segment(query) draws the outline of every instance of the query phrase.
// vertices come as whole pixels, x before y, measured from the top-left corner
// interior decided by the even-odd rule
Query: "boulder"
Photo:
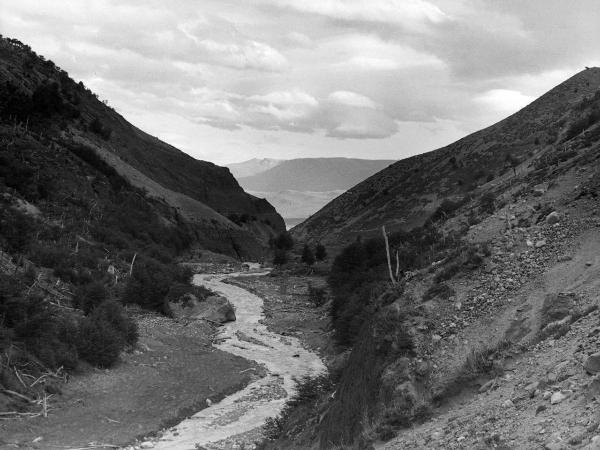
[[[600,372],[600,352],[592,354],[588,357],[584,364],[584,369],[590,374],[595,374],[599,372]]]
[[[559,214],[555,211],[552,212],[546,216],[545,221],[547,224],[552,225],[560,222],[560,218]]]
[[[551,404],[556,404],[560,403],[568,397],[560,391],[557,392],[553,393],[550,399]]]
[[[225,297],[219,296],[209,296],[204,302],[198,303],[195,307],[191,317],[197,319],[206,319],[213,322],[224,323],[236,320],[235,310],[233,306]]]

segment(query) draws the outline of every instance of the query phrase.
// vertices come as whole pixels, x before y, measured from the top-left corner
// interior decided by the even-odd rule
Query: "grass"
[[[462,365],[438,391],[434,395],[434,402],[439,404],[443,403],[447,400],[454,397],[470,386],[471,382],[483,376],[498,376],[503,370],[502,366],[497,361],[512,347],[512,343],[506,340],[501,340],[493,344],[477,348],[472,348]]]

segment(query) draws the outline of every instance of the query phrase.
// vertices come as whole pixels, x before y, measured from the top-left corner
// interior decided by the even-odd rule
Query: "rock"
[[[209,398],[208,397],[205,401],[207,405],[208,406],[212,406],[213,403],[211,399]]]
[[[544,445],[544,449],[547,450],[561,450],[565,448],[561,443],[557,442],[551,442],[553,443],[548,443]]]
[[[507,399],[502,403],[502,407],[505,408],[511,408],[515,406],[511,399]]]
[[[589,267],[593,265],[593,262],[592,261],[588,261],[584,264]]]
[[[546,216],[545,221],[547,224],[552,225],[557,223],[560,222],[560,218],[559,214],[555,211],[552,212]]]
[[[534,245],[533,241],[532,241],[529,239],[527,239],[526,242],[527,247],[533,247]]]
[[[145,441],[140,444],[140,448],[143,449],[147,449],[154,448],[155,446],[155,444],[153,442],[149,441]]]
[[[589,397],[594,398],[600,399],[600,380],[599,376],[595,376],[586,387],[586,391]]]
[[[588,374],[595,374],[599,372],[600,372],[600,352],[598,352],[593,354],[588,357],[584,364],[584,368]]]
[[[494,385],[495,384],[495,380],[492,379],[482,385],[479,389],[479,393],[484,393],[491,389]]]
[[[541,240],[536,241],[535,246],[535,248],[541,248],[545,246],[546,244],[546,240],[543,239]]]
[[[572,257],[569,255],[562,255],[557,258],[558,263],[559,262],[564,262],[572,260]]]
[[[194,308],[192,317],[196,319],[206,319],[213,322],[222,323],[228,322],[236,320],[235,311],[233,306],[225,297],[219,296],[209,296],[205,301],[197,304]]]
[[[557,392],[553,393],[550,399],[550,402],[552,405],[560,403],[568,397],[560,391]]]

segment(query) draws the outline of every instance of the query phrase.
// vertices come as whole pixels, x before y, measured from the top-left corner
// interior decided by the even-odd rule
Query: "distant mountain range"
[[[279,159],[261,158],[254,158],[243,162],[230,164],[227,166],[230,170],[233,176],[237,178],[248,177],[268,170],[282,163],[285,160]]]
[[[373,160],[346,158],[302,158],[289,160],[267,159],[256,159],[229,165],[229,169],[244,189],[253,195],[266,198],[284,218],[288,226],[297,224],[317,211],[326,204],[345,191],[393,163],[393,160]]]

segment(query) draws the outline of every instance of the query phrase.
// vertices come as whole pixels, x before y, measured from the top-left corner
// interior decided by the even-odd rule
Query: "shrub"
[[[5,207],[5,205],[0,205],[0,243],[3,249],[12,253],[20,254],[26,252],[32,241],[35,229],[37,228],[34,220],[28,216],[18,211]]]
[[[276,249],[275,252],[274,256],[273,263],[275,266],[282,265],[286,264],[288,260],[287,252],[285,250],[281,249]]]
[[[144,308],[154,310],[169,315],[170,312],[166,298],[172,284],[177,279],[177,272],[172,268],[152,259],[141,258],[134,264],[133,275],[129,280],[125,289],[123,299],[125,303],[136,303]]]
[[[91,314],[83,319],[80,326],[78,344],[78,351],[81,358],[96,366],[103,367],[111,367],[118,359],[120,352],[128,345],[133,345],[138,339],[137,327],[134,321],[127,316],[122,306],[113,301],[105,301],[94,309]]]
[[[308,244],[305,244],[303,248],[301,259],[302,262],[310,266],[314,264],[315,260],[314,254],[313,253]]]
[[[270,239],[269,243],[272,248],[282,250],[291,250],[294,244],[292,236],[287,232],[282,232],[275,238]]]
[[[139,335],[137,325],[134,320],[129,317],[122,305],[114,301],[109,300],[102,303],[93,310],[94,315],[109,323],[123,337],[124,341],[127,345],[133,345],[137,342]]]
[[[309,300],[315,307],[319,307],[323,305],[327,300],[326,293],[326,289],[323,287],[314,287],[309,284],[308,289],[308,296]]]
[[[78,349],[80,357],[92,364],[101,367],[111,367],[118,359],[119,355],[125,344],[123,336],[107,322],[93,314],[83,319],[79,332]]]
[[[44,267],[51,268],[55,268],[65,264],[70,259],[70,255],[68,249],[57,245],[37,244],[31,249],[29,256],[32,261]]]
[[[327,256],[327,252],[325,247],[321,244],[317,244],[315,251],[315,257],[317,261],[323,261]]]
[[[85,284],[77,288],[73,300],[73,306],[83,310],[84,314],[88,315],[94,308],[102,303],[107,299],[108,293],[104,285],[94,280],[93,282]]]

